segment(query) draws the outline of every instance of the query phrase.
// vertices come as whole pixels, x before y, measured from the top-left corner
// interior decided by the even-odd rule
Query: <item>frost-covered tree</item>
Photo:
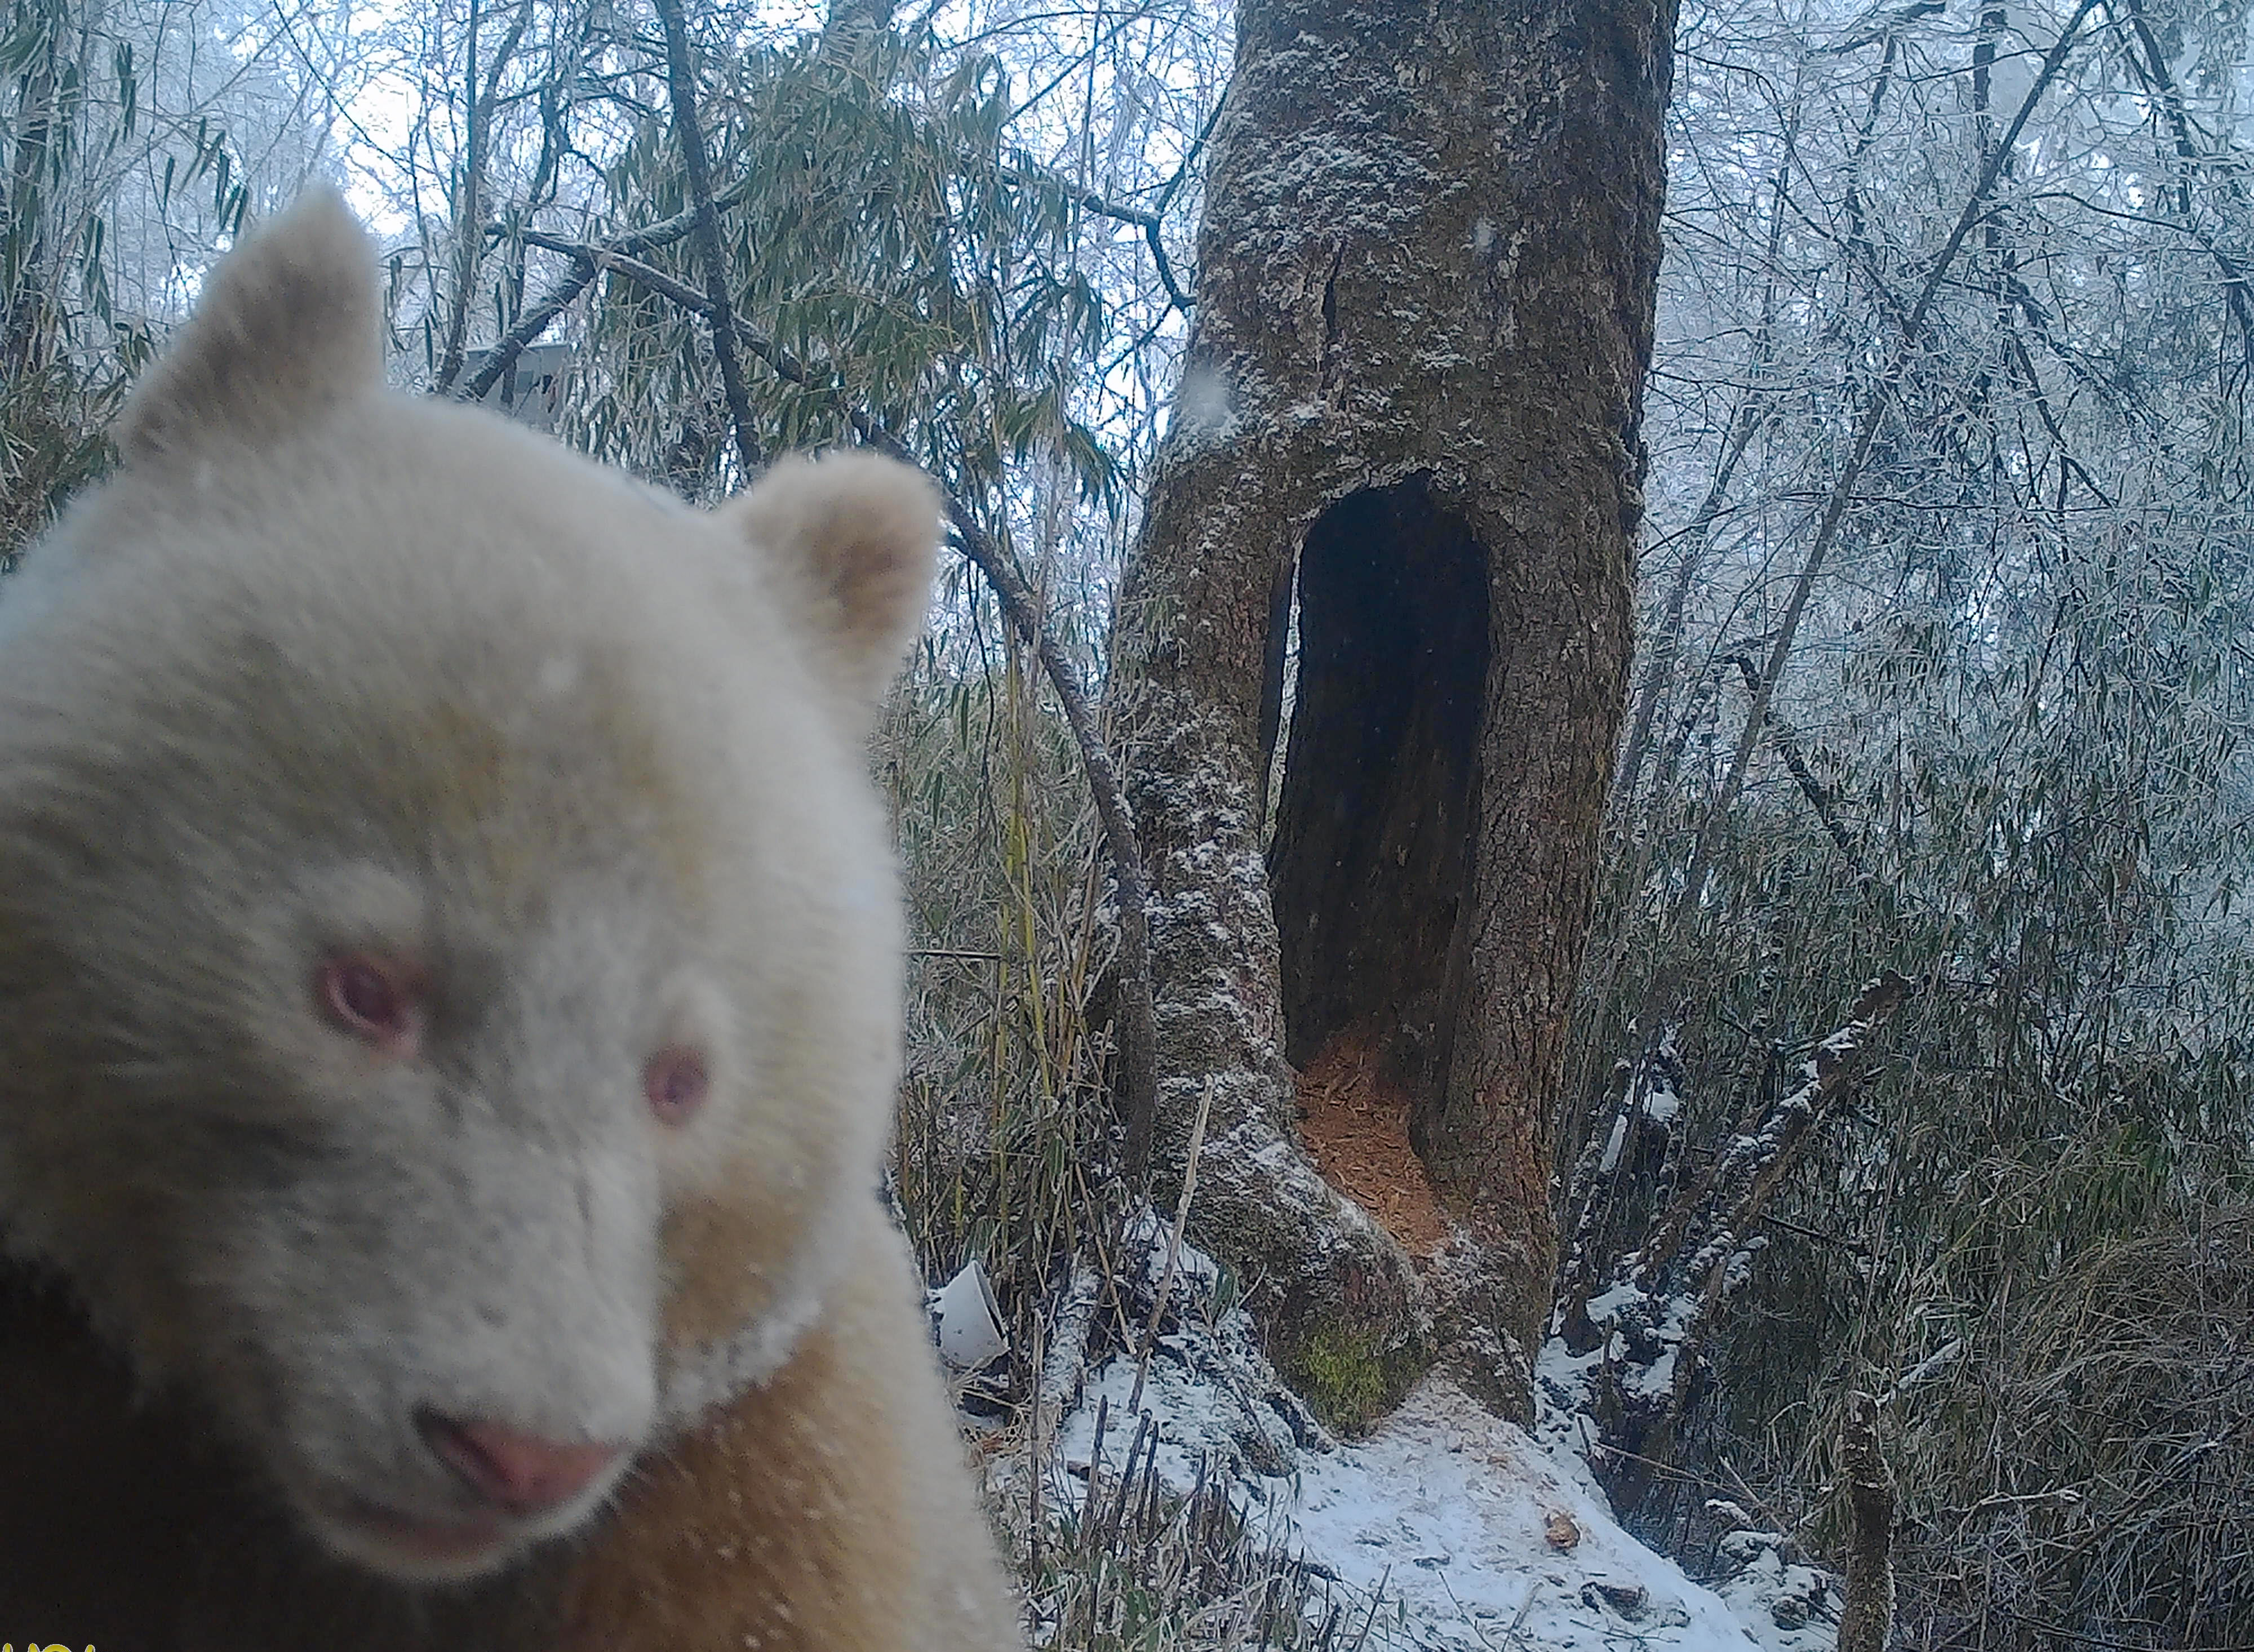
[[[1629,555],[1642,496],[1638,428],[1657,256],[1672,6],[1590,0],[1542,11],[1331,0],[1242,0],[1236,77],[1212,143],[1194,333],[1123,594],[1120,640],[1136,802],[1152,871],[1163,1138],[1179,1167],[1200,1103],[1211,1097],[1193,1231],[1252,1281],[1281,1362],[1330,1413],[1356,1422],[1390,1403],[1439,1343],[1498,1404],[1523,1407],[1552,1265],[1550,1124],[1595,871],[1596,836],[1628,659]],[[1428,1292],[1391,1236],[1326,1184],[1298,1145],[1292,1074],[1346,1040],[1375,1061],[1417,1156],[1398,1171],[1432,1182],[1460,1232]]]

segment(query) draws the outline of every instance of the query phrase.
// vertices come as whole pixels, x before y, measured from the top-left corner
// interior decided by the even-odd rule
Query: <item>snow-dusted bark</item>
[[[1315,1389],[1396,1396],[1431,1350],[1428,1315],[1490,1400],[1521,1408],[1553,1264],[1550,1123],[1629,654],[1629,548],[1641,510],[1641,381],[1649,349],[1673,4],[1659,0],[1432,7],[1394,0],[1242,0],[1236,79],[1213,142],[1194,335],[1122,604],[1120,673],[1136,746],[1130,780],[1150,865],[1162,1126],[1175,1160],[1208,1074],[1214,1075],[1214,1118],[1193,1233],[1244,1274],[1286,1372]],[[1411,1097],[1410,1138],[1474,1242],[1430,1294],[1386,1236],[1322,1184],[1297,1143],[1289,1058],[1346,1032],[1376,1038]],[[1303,652],[1272,852],[1262,842],[1296,576]]]
[[[1721,1145],[1703,1172],[1676,1192],[1637,1250],[1612,1264],[1610,1288],[1591,1294],[1602,1264],[1589,1250],[1594,1226],[1584,1219],[1560,1278],[1553,1348],[1545,1356],[1551,1403],[1594,1416],[1603,1431],[1602,1450],[1592,1455],[1620,1508],[1634,1508],[1645,1493],[1652,1469],[1672,1460],[1679,1424],[1706,1368],[1705,1348],[1726,1298],[1746,1284],[1769,1236],[1755,1231],[1771,1200],[1823,1126],[1843,1107],[1884,1028],[1913,990],[1911,983],[1891,970],[1865,986],[1844,1023],[1816,1044],[1801,1072],[1801,1082]],[[1673,1091],[1671,1040],[1666,1040],[1662,1091],[1669,1117],[1680,1104]],[[1617,1163],[1608,1150],[1605,1158],[1584,1166],[1583,1180],[1610,1174]]]
[[[1839,1472],[1845,1483],[1850,1513],[1850,1529],[1847,1546],[1845,1603],[1839,1628],[1838,1652],[1886,1652],[1895,1615],[1896,1591],[1891,1550],[1897,1496],[1894,1476],[1881,1450],[1878,1403],[1872,1396],[1858,1391],[1852,1396],[1848,1420],[1839,1438]]]

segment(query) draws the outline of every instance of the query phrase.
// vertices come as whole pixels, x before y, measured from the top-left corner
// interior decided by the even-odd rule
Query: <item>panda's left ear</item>
[[[340,404],[372,392],[382,384],[374,247],[337,192],[325,185],[310,187],[289,210],[251,231],[212,273],[190,318],[136,388],[119,421],[115,439],[129,464],[196,452],[214,445],[270,441],[306,426]]]
[[[867,452],[839,452],[817,458],[797,455],[778,461],[745,495],[721,508],[721,518],[770,562],[809,638],[818,663],[844,696],[865,713],[872,713],[924,621],[931,595],[941,517],[940,493],[928,478],[906,464]]]

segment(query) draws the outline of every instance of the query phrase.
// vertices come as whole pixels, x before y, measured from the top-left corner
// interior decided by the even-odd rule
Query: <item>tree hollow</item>
[[[1477,753],[1489,659],[1488,556],[1460,518],[1436,505],[1425,478],[1415,475],[1395,486],[1359,490],[1328,507],[1309,529],[1299,556],[1298,583],[1298,666],[1268,872],[1278,932],[1286,1059],[1304,1070],[1340,1034],[1351,1032],[1380,1052],[1385,1077],[1409,1096],[1410,1138],[1420,1148],[1442,1102],[1465,976],[1458,930],[1469,900],[1476,839]]]

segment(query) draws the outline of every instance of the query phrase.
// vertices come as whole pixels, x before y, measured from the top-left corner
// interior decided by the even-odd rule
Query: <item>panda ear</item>
[[[137,387],[121,416],[116,439],[129,463],[283,436],[382,383],[374,250],[365,232],[334,189],[323,186],[309,189],[289,210],[253,231],[220,263],[188,321]]]
[[[722,518],[779,570],[814,639],[820,662],[849,698],[872,712],[924,620],[933,584],[941,511],[939,491],[925,475],[905,464],[867,452],[839,452],[819,458],[796,455],[779,461],[745,495],[722,508]]]

